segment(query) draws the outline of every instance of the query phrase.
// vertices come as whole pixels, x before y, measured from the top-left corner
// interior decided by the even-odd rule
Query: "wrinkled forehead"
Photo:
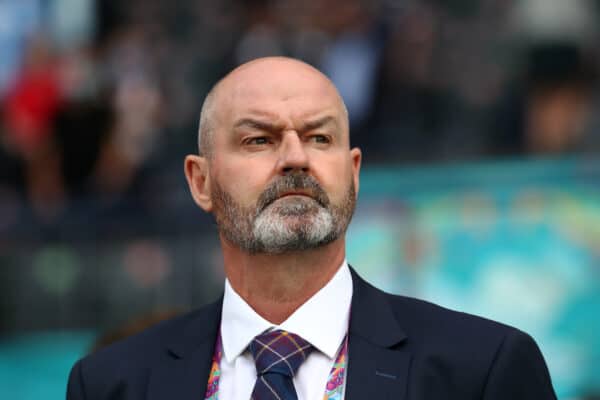
[[[344,120],[345,116],[344,106],[336,89],[328,79],[318,71],[307,65],[295,62],[278,61],[270,62],[266,61],[241,67],[235,70],[222,81],[218,93],[217,99],[222,122],[230,121],[234,118],[245,113],[271,113],[281,118],[302,118],[327,113]]]

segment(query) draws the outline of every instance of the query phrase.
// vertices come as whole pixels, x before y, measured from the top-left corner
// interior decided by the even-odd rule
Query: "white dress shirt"
[[[330,281],[280,325],[274,325],[257,314],[233,289],[227,279],[225,283],[221,329],[223,356],[220,367],[221,371],[218,396],[220,400],[246,400],[250,398],[256,379],[256,370],[253,358],[247,348],[254,337],[271,328],[285,330],[298,335],[312,344],[315,348],[298,370],[293,380],[299,400],[322,400],[328,379],[338,351],[347,332],[352,294],[352,278],[346,260],[338,271]]]

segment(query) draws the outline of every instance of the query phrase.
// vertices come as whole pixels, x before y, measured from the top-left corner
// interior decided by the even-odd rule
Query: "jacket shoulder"
[[[117,358],[121,362],[136,362],[141,364],[148,361],[158,354],[164,352],[169,342],[179,333],[185,331],[188,325],[206,310],[204,306],[203,308],[160,322],[134,335],[124,338],[98,350],[84,358],[84,363],[98,363],[96,364],[110,363]]]
[[[482,317],[463,312],[452,310],[427,301],[409,297],[389,294],[385,294],[398,321],[409,337],[420,338],[424,344],[431,346],[437,343],[444,346],[452,343],[452,347],[463,346],[470,348],[496,348],[510,335],[528,335],[514,327]]]
[[[415,298],[385,293],[392,308],[400,320],[408,320],[410,326],[414,326],[415,330],[430,330],[431,327],[447,330],[446,333],[452,333],[456,330],[462,334],[475,333],[482,331],[486,333],[496,332],[502,336],[517,329],[513,327],[487,318],[463,312],[450,309],[431,302]]]
[[[203,307],[195,311],[163,321],[139,333],[102,348],[78,361],[71,370],[68,388],[68,393],[74,393],[68,399],[88,398],[75,393],[89,393],[100,394],[100,398],[110,398],[107,393],[117,391],[128,386],[140,384],[140,393],[150,371],[153,367],[175,357],[177,352],[186,346],[191,347],[203,338],[216,332],[221,302],[217,302]]]

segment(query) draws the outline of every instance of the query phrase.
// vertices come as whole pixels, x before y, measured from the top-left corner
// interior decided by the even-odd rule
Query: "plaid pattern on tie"
[[[293,383],[293,378],[300,365],[308,356],[313,349],[312,345],[295,334],[280,330],[276,330],[261,334],[255,337],[249,347],[255,361],[257,373],[257,379],[251,396],[251,400],[297,400],[297,395]]]

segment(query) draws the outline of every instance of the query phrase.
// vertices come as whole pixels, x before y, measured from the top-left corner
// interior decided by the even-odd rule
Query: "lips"
[[[311,194],[303,192],[286,192],[279,196],[278,197],[278,198],[282,198],[290,196],[302,196],[312,198],[314,197]]]

